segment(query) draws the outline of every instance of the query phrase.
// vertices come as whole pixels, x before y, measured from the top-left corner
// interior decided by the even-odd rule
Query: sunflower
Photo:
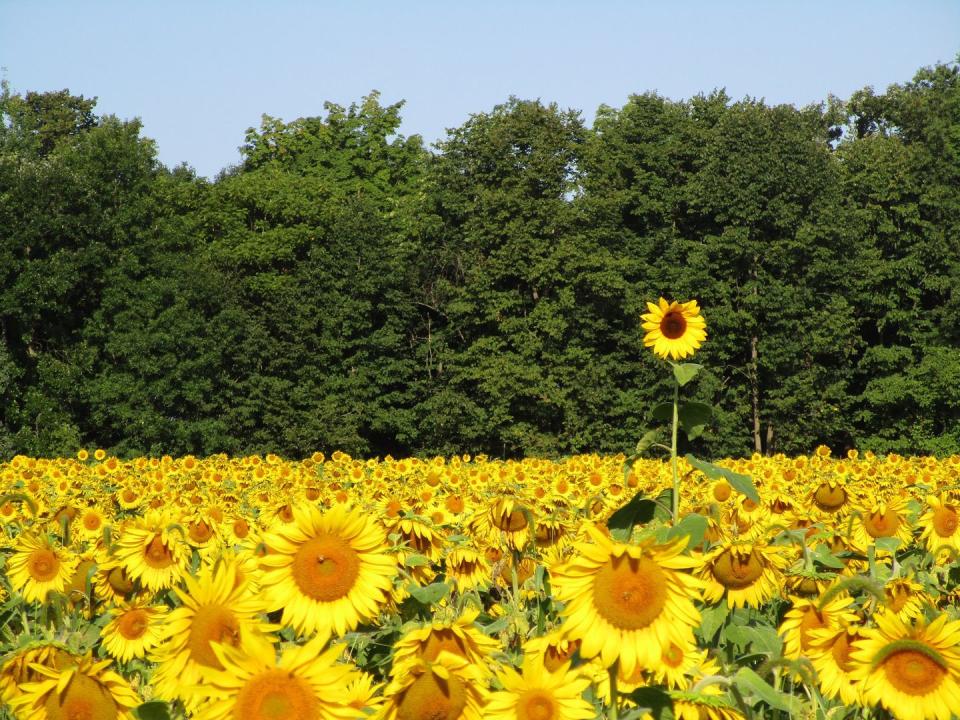
[[[778,632],[784,639],[783,657],[794,659],[808,655],[812,630],[824,628],[839,628],[858,623],[857,615],[848,608],[855,602],[852,597],[842,594],[831,599],[821,607],[819,599],[793,598],[793,605],[785,615]]]
[[[950,497],[948,493],[942,493],[938,496],[931,495],[926,498],[929,507],[919,520],[922,530],[920,539],[925,541],[927,550],[932,553],[939,553],[944,547],[960,552],[960,508],[955,499]]]
[[[79,516],[71,526],[71,529],[77,533],[81,539],[92,541],[99,539],[103,534],[103,530],[107,523],[106,515],[99,507],[91,506],[80,511]]]
[[[854,526],[853,541],[859,549],[865,550],[879,538],[897,537],[902,545],[910,544],[912,537],[912,529],[906,514],[907,502],[903,497],[888,501],[878,500],[872,502],[861,509],[859,520]],[[877,556],[889,555],[888,551],[877,548]]]
[[[644,321],[642,327],[646,331],[643,342],[646,347],[652,347],[654,354],[664,359],[669,357],[675,360],[692,356],[706,338],[706,324],[696,300],[692,300],[686,303],[668,302],[661,297],[658,305],[648,302],[648,313],[641,316]]]
[[[457,547],[450,551],[445,560],[446,576],[455,581],[458,592],[465,593],[475,589],[484,589],[491,581],[491,567],[484,554],[472,548],[466,547]]]
[[[932,599],[921,584],[914,581],[912,577],[897,577],[889,579],[884,586],[884,603],[888,611],[894,613],[904,622],[908,622],[923,615],[925,609],[933,606]]]
[[[152,679],[158,697],[169,700],[176,699],[189,700],[182,690],[199,684],[210,669],[223,669],[213,647],[214,643],[243,647],[247,653],[273,656],[273,640],[268,634],[275,628],[259,620],[258,614],[263,608],[262,600],[248,593],[246,586],[237,584],[234,566],[222,565],[215,570],[206,570],[196,579],[189,575],[184,578],[186,590],[173,589],[183,604],[171,611],[165,624],[166,641],[151,654],[151,659],[158,663]]]
[[[556,597],[566,603],[561,613],[564,618],[564,633],[568,638],[581,641],[580,655],[586,659],[599,655],[605,668],[619,659],[622,671],[628,676],[639,666],[645,668],[655,667],[669,643],[683,644],[692,638],[692,629],[700,623],[700,614],[692,602],[699,596],[701,582],[681,570],[697,567],[699,561],[681,555],[686,543],[685,538],[659,546],[651,539],[632,545],[613,542],[594,526],[588,524],[585,528],[593,543],[576,543],[574,558],[552,569],[551,578]]]
[[[847,706],[862,705],[862,698],[859,682],[851,675],[855,665],[851,657],[855,644],[863,638],[861,628],[849,625],[849,626],[820,628],[809,631],[808,637],[807,654],[816,672],[819,686],[824,697],[831,699],[838,697]]]
[[[758,608],[779,594],[782,583],[782,572],[789,562],[778,549],[757,541],[752,543],[729,542],[719,546],[706,555],[698,576],[705,581],[704,600],[709,603],[717,603],[725,594],[728,608],[748,606]]]
[[[851,674],[860,681],[864,700],[872,706],[880,704],[901,720],[944,720],[960,713],[960,621],[948,621],[947,615],[940,615],[928,625],[921,622],[909,627],[892,613],[877,613],[875,617],[876,627],[863,629],[864,639],[856,642],[851,657],[856,664]]]
[[[113,557],[104,549],[95,553],[97,569],[92,581],[95,594],[101,599],[116,604],[120,604],[130,598],[137,589],[133,580],[127,572],[120,561]]]
[[[283,609],[282,622],[303,634],[319,633],[329,636],[332,632],[339,636],[353,629],[362,621],[374,618],[387,599],[397,572],[396,558],[386,552],[384,533],[361,512],[338,505],[322,515],[316,507],[299,505],[294,510],[295,520],[266,535],[264,541],[270,552],[259,560],[263,569],[261,584],[270,610]]]
[[[558,628],[546,634],[526,640],[523,647],[525,658],[534,657],[538,658],[549,672],[553,672],[571,660],[580,647],[582,641],[569,639],[564,636],[562,628]]]
[[[353,675],[351,680],[347,684],[344,690],[344,696],[343,703],[359,711],[366,711],[366,714],[372,714],[379,710],[384,701],[380,692],[383,688],[383,683],[377,683],[373,675],[360,671]]]
[[[124,604],[110,610],[111,619],[101,632],[103,649],[113,658],[126,662],[136,657],[143,658],[147,652],[157,646],[163,640],[163,623],[169,608],[164,605],[152,606],[145,602],[122,603]]]
[[[208,669],[204,674],[204,682],[192,691],[196,707],[191,717],[195,720],[287,720],[291,718],[317,720],[335,720],[358,718],[358,711],[349,705],[346,689],[355,671],[350,665],[336,663],[345,648],[338,644],[324,650],[324,638],[317,637],[304,645],[287,647],[277,661],[273,652],[262,654],[257,652],[249,653],[229,645],[214,643],[210,646],[221,670]]]
[[[384,703],[375,716],[375,720],[414,720],[422,718],[436,718],[446,720],[481,720],[485,715],[483,708],[487,699],[484,670],[469,662],[464,658],[443,650],[433,662],[417,657],[412,657],[400,665],[394,665],[391,682],[384,691]]]
[[[63,646],[58,643],[41,642],[29,644],[10,654],[0,666],[0,705],[12,703],[13,699],[22,695],[24,684],[37,681],[41,676],[34,665],[40,665],[51,668],[60,669],[74,663],[74,656]]]
[[[705,686],[701,691],[686,691],[674,690],[669,692],[673,703],[673,715],[678,720],[744,720],[744,716],[725,699],[719,689],[714,685]]]
[[[78,559],[68,550],[54,546],[47,538],[28,535],[22,535],[18,539],[12,556],[8,559],[7,575],[12,588],[20,592],[26,602],[44,602],[49,591],[62,593],[73,575]]]
[[[459,617],[449,621],[435,618],[431,624],[412,629],[395,642],[393,662],[396,668],[412,658],[420,658],[428,662],[436,660],[440,653],[446,651],[463,658],[473,665],[485,667],[488,659],[493,652],[499,649],[499,643],[482,632],[475,622],[480,610],[473,608],[465,610]]]
[[[138,581],[146,588],[155,592],[173,587],[186,573],[190,550],[170,515],[151,510],[146,515],[124,530],[117,543],[115,555],[130,578]]]
[[[21,694],[10,702],[20,720],[49,720],[59,718],[80,718],[133,720],[132,709],[142,702],[125,678],[108,669],[112,660],[96,662],[88,655],[58,668],[37,664],[30,666],[41,677],[37,681],[24,683],[20,687]]]
[[[589,720],[596,715],[594,707],[582,698],[582,694],[591,683],[591,679],[577,670],[571,670],[568,662],[553,672],[549,671],[535,657],[524,661],[521,674],[506,665],[497,673],[504,690],[493,693],[483,711],[484,718],[492,720],[526,720],[534,718],[538,720]]]

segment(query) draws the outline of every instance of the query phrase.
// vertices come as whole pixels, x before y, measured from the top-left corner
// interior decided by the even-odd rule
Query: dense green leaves
[[[209,183],[185,168],[163,169],[138,123],[95,114],[95,101],[64,92],[0,94],[0,453],[69,454],[80,444],[97,444],[122,454],[307,453],[340,449],[355,454],[483,452],[498,456],[647,451],[658,437],[649,424],[672,421],[672,404],[649,411],[672,383],[644,343],[639,317],[649,299],[700,300],[709,337],[692,362],[674,367],[686,395],[679,408],[681,452],[709,456],[808,451],[817,444],[905,453],[960,453],[960,70],[951,64],[922,69],[911,82],[803,109],[728,98],[722,91],[676,103],[653,94],[631,96],[622,108],[600,107],[591,129],[576,111],[514,98],[469,119],[429,151],[418,138],[399,135],[401,103],[383,107],[375,93],[348,107],[327,103],[323,115],[286,122],[268,116],[245,136],[243,162]]]

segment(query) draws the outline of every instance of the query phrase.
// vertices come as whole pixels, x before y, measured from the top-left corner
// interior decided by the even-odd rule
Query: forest
[[[120,457],[274,453],[291,458],[337,449],[357,456],[483,454],[495,458],[629,452],[654,421],[649,411],[671,388],[661,362],[644,349],[640,317],[649,299],[699,300],[709,337],[696,357],[706,367],[687,394],[717,408],[711,427],[681,448],[709,457],[805,453],[817,447],[942,456],[960,452],[960,65],[955,62],[922,68],[909,81],[802,108],[729,97],[722,89],[677,101],[650,92],[632,95],[622,107],[601,106],[589,127],[581,111],[518,97],[472,115],[433,146],[400,132],[402,104],[384,105],[375,91],[348,107],[327,103],[318,116],[287,121],[266,115],[242,140],[242,161],[209,181],[186,166],[165,168],[138,121],[96,114],[96,101],[64,90],[15,93],[4,83],[0,111],[0,455],[71,456],[78,447],[101,447]]]

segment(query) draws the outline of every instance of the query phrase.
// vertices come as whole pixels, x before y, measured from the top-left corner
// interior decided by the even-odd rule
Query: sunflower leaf
[[[698,373],[703,366],[695,363],[682,363],[673,365],[673,374],[679,385],[683,386],[695,378]]]
[[[685,458],[690,465],[704,473],[710,479],[726,479],[733,488],[754,502],[759,502],[760,498],[752,479],[750,476],[734,472],[728,469],[696,458],[688,453]]]
[[[658,420],[665,422],[672,422],[673,406],[673,402],[662,402],[653,407],[650,413],[651,419]]]
[[[669,530],[667,537],[673,539],[688,535],[689,539],[687,547],[692,548],[699,546],[702,542],[708,526],[707,518],[702,515],[695,513],[691,513],[682,518],[678,523]]]
[[[408,567],[417,567],[431,564],[429,558],[419,554],[412,554],[405,557],[404,561],[404,565]]]
[[[712,418],[713,414],[713,410],[711,406],[704,403],[692,401],[688,401],[681,404],[678,410],[678,418],[680,423],[687,435],[688,439],[692,440],[700,436],[705,428]]]
[[[643,453],[656,441],[662,431],[656,428],[645,433],[638,442],[635,449],[635,454],[639,455]]]
[[[801,704],[798,698],[779,692],[766,682],[752,669],[745,667],[741,667],[733,678],[734,683],[746,694],[758,698],[773,708],[785,711],[792,717],[800,714]]]
[[[433,583],[424,587],[413,584],[407,586],[407,590],[412,597],[418,602],[428,606],[437,603],[449,593],[450,588],[444,583]]]
[[[167,702],[157,701],[150,701],[142,704],[137,707],[133,711],[138,720],[170,720],[169,708]]]
[[[628,542],[635,525],[649,522],[654,516],[657,506],[654,501],[637,493],[633,498],[613,513],[606,523],[612,537],[619,542]]]
[[[706,607],[701,610],[701,622],[699,628],[702,638],[707,645],[710,645],[716,633],[724,623],[729,613],[729,608],[726,602],[724,601],[716,605]]]
[[[675,716],[671,697],[663,688],[649,686],[638,688],[630,693],[629,697],[643,710],[656,720],[673,720]]]

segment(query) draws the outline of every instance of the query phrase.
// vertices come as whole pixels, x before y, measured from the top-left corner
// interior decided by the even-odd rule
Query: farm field
[[[681,457],[678,521],[672,520],[670,462],[598,455],[502,462],[481,456],[364,460],[337,453],[288,462],[276,456],[117,459],[101,451],[56,459],[16,458],[1,466],[0,681],[4,716],[32,720],[291,718],[629,718],[947,718],[960,711],[960,574],[954,565],[960,546],[960,459],[848,453],[838,459],[822,446],[810,454],[719,461],[732,480],[709,478]],[[751,476],[754,490],[735,481]]]

